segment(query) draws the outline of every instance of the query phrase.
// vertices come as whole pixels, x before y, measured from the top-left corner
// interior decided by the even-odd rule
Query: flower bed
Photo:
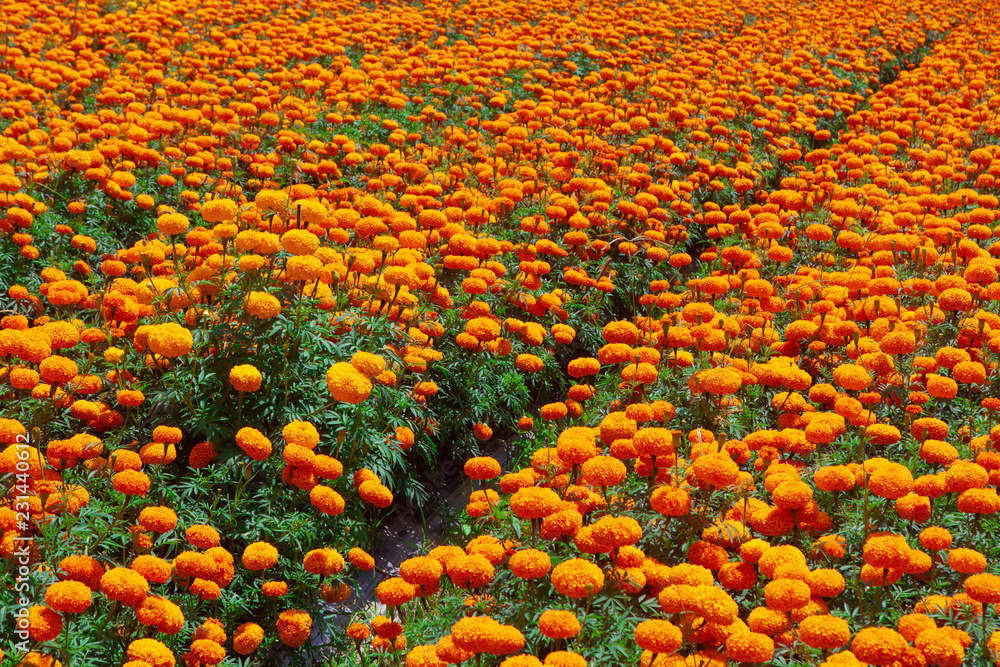
[[[752,663],[955,667],[996,661],[1000,585],[992,536],[1000,507],[999,246],[1000,102],[993,3],[880,2],[828,7],[776,2],[546,4],[167,3],[12,3],[0,58],[0,444],[6,501],[0,508],[8,664],[123,665],[288,664],[574,666]],[[375,589],[384,614],[358,616],[341,632],[352,576],[375,569],[379,529],[394,505],[425,506],[441,460],[459,458],[475,486],[455,538],[403,563]],[[476,447],[498,436],[513,442],[509,471]]]

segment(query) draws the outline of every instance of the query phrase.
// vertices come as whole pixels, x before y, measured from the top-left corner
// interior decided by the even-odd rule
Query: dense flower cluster
[[[603,641],[642,665],[796,662],[959,666],[972,651],[998,660],[996,550],[984,540],[1000,511],[1000,315],[1000,103],[996,3],[900,0],[825,7],[793,0],[633,3],[313,3],[131,3],[121,6],[22,1],[5,8],[0,63],[0,469],[7,493],[0,507],[0,556],[13,563],[26,537],[34,588],[27,621],[36,652],[12,657],[17,664],[54,664],[61,632],[66,656],[115,640],[113,663],[213,665],[260,650],[282,663],[330,626],[313,620],[353,594],[345,578],[355,571],[376,572],[375,596],[387,614],[347,626],[342,654],[392,664],[589,665]],[[392,568],[361,549],[400,497],[414,505],[423,492],[412,476],[436,468],[434,454],[466,452],[464,472],[472,481],[463,546],[442,545]],[[419,613],[458,608],[447,636]],[[473,455],[500,440],[513,442],[505,457]],[[190,620],[194,636],[174,642]]]

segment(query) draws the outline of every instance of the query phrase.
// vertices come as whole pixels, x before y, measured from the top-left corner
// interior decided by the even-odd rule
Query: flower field
[[[824,5],[800,0],[464,2],[14,0],[3,3],[0,66],[0,524],[0,666],[81,667],[268,666],[721,667],[726,665],[932,667],[1000,664],[1000,5],[998,0],[849,0]],[[438,498],[459,479],[472,481],[467,506],[412,558],[393,564],[380,555],[388,519],[444,511]],[[359,600],[362,582],[375,582],[375,601]]]

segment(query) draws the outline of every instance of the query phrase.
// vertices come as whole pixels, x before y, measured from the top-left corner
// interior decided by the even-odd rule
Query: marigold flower
[[[358,488],[359,495],[363,501],[381,509],[385,509],[391,505],[393,500],[393,494],[389,489],[376,480],[369,480],[362,483]]]
[[[866,369],[862,366],[854,364],[843,364],[834,369],[833,376],[836,384],[846,389],[854,391],[860,391],[865,389],[870,385],[872,380]]]
[[[808,603],[811,596],[811,590],[805,582],[794,579],[778,579],[768,583],[764,590],[767,607],[781,611],[790,611],[798,608]]]
[[[127,606],[135,607],[143,601],[149,592],[149,583],[137,572],[130,569],[118,567],[108,571],[101,577],[101,591],[110,599],[118,601]]]
[[[389,607],[398,606],[410,601],[416,595],[415,586],[399,577],[395,577],[384,580],[377,585],[376,592],[379,602]]]
[[[147,581],[151,583],[165,583],[169,580],[173,567],[169,562],[157,557],[150,555],[140,555],[132,561],[130,568],[138,573]]]
[[[345,567],[345,562],[340,553],[333,549],[327,548],[310,550],[305,556],[303,562],[304,569],[308,572],[325,576],[332,574],[336,574],[343,571]]]
[[[358,404],[369,396],[373,387],[371,382],[368,378],[349,363],[339,362],[330,367],[326,374],[326,380],[328,388],[333,398],[339,401],[352,404]]]
[[[278,550],[272,545],[266,542],[255,542],[246,547],[242,556],[242,561],[245,567],[254,571],[260,571],[272,567],[277,563],[279,555]]]
[[[62,618],[59,614],[48,607],[40,605],[32,605],[28,610],[28,620],[30,636],[34,641],[39,642],[50,641],[58,637],[62,630],[63,626]]]
[[[624,463],[616,458],[609,456],[594,456],[583,463],[581,471],[584,481],[592,486],[607,487],[619,484],[625,480],[627,469]]]
[[[189,543],[199,548],[207,549],[219,546],[221,539],[219,532],[211,526],[200,524],[196,524],[188,528],[185,532],[185,537]]]
[[[112,478],[112,484],[115,490],[127,495],[145,496],[150,487],[150,481],[148,476],[144,473],[133,470],[125,470],[115,474]]]
[[[521,519],[542,519],[557,510],[562,502],[557,493],[550,488],[538,487],[528,487],[517,490],[510,498],[510,506],[513,513]]]
[[[858,631],[851,644],[851,651],[859,660],[869,664],[885,667],[900,659],[907,649],[907,642],[897,631],[888,628],[868,627]]]
[[[298,647],[305,643],[309,638],[311,631],[312,619],[306,612],[296,609],[291,609],[282,612],[279,617],[276,623],[281,641],[288,646],[293,647]]]
[[[137,522],[145,529],[153,532],[164,533],[174,529],[177,523],[177,517],[174,511],[166,507],[146,507],[141,511]]]
[[[739,467],[727,453],[715,453],[713,454],[705,454],[697,458],[692,465],[692,470],[698,481],[705,485],[715,488],[722,488],[731,486],[739,480]]]
[[[176,661],[173,654],[168,647],[161,642],[151,639],[141,639],[131,642],[128,647],[126,654],[129,660],[134,661],[140,661],[148,664],[154,667],[174,667]]]
[[[653,509],[664,516],[685,516],[691,509],[691,500],[690,495],[686,489],[669,486],[660,486],[655,489],[651,495],[650,502]]]
[[[547,553],[534,549],[527,549],[516,552],[511,558],[508,565],[512,573],[519,578],[524,579],[536,579],[548,574],[551,569],[551,559]]]
[[[181,325],[172,322],[154,326],[149,333],[147,343],[150,350],[157,355],[170,358],[181,356],[190,352],[193,346],[193,339],[190,331]]]
[[[151,595],[146,597],[142,603],[136,610],[136,616],[143,625],[155,627],[157,631],[166,634],[176,634],[183,628],[185,619],[181,610],[177,605],[167,599]]]
[[[470,478],[476,480],[483,480],[492,479],[498,477],[501,473],[500,465],[493,457],[475,457],[470,459],[465,463],[464,470],[465,474]]]
[[[361,642],[368,638],[371,634],[368,626],[360,623],[353,623],[348,626],[345,631],[348,636],[356,642]]]
[[[363,571],[372,570],[375,564],[374,558],[362,549],[356,547],[349,550],[348,555],[348,559],[354,566]]]
[[[90,607],[92,602],[91,589],[79,581],[67,580],[53,583],[48,586],[45,593],[45,602],[53,611],[69,613],[82,613]]]
[[[432,586],[437,584],[444,570],[443,566],[438,560],[425,556],[418,556],[403,561],[400,565],[399,572],[401,577],[407,582],[415,586]]]
[[[253,392],[260,388],[262,380],[262,375],[255,367],[249,364],[235,366],[230,370],[229,377],[229,381],[233,388],[240,392]]]
[[[845,619],[830,615],[812,615],[799,622],[798,633],[801,641],[812,648],[826,650],[836,649],[847,644],[851,635],[849,624]]]
[[[445,566],[447,572],[453,583],[460,588],[478,588],[485,585],[493,580],[495,572],[493,565],[487,558],[479,554],[466,555],[460,554],[449,558]]]
[[[957,548],[949,551],[947,558],[947,563],[954,571],[966,574],[978,574],[985,571],[987,563],[985,556],[979,552],[975,550],[964,548]]]
[[[601,590],[604,584],[604,575],[600,568],[587,560],[576,558],[562,562],[553,569],[550,578],[553,585],[559,593],[575,598],[583,598],[592,596]]]
[[[251,458],[255,460],[262,461],[269,457],[272,451],[272,446],[271,441],[267,438],[257,429],[250,427],[243,427],[237,432],[235,440],[237,445]]]
[[[247,297],[245,306],[248,313],[254,317],[261,320],[270,319],[277,316],[281,311],[281,304],[279,300],[271,294],[264,292],[251,291]]]
[[[636,627],[634,633],[636,644],[644,650],[654,653],[669,654],[673,653],[680,647],[682,640],[681,630],[667,620],[647,620],[639,623]]]
[[[543,612],[539,618],[538,624],[540,632],[547,637],[553,639],[568,639],[574,637],[579,633],[581,626],[579,621],[574,613],[570,611],[564,610],[549,609]]]

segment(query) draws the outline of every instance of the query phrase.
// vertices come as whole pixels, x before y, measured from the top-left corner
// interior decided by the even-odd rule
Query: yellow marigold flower
[[[568,639],[576,636],[581,629],[581,625],[575,614],[571,611],[563,610],[550,609],[543,612],[540,617],[538,623],[539,629],[544,636],[553,639]]]
[[[152,327],[147,340],[148,347],[155,354],[169,358],[181,356],[190,352],[193,346],[193,339],[190,331],[177,323],[170,322]]]
[[[282,235],[280,241],[282,246],[285,251],[293,255],[311,255],[318,249],[320,242],[316,235],[305,229],[294,229],[286,232]]]
[[[253,392],[260,388],[262,380],[262,375],[253,365],[247,364],[234,366],[230,371],[229,376],[229,383],[239,392]]]
[[[347,362],[339,362],[330,367],[326,374],[326,383],[331,394],[336,400],[352,404],[358,404],[369,396],[373,387],[371,381],[363,374]]]

